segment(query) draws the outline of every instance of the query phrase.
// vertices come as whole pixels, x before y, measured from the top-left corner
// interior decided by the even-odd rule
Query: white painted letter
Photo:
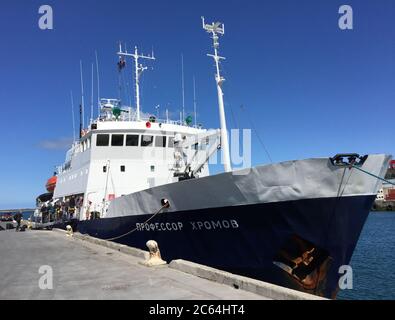
[[[42,5],[39,9],[39,14],[43,14],[44,15],[40,17],[38,24],[39,24],[39,28],[42,30],[50,29],[51,31],[53,28],[53,11],[51,6],[47,5]]]
[[[353,10],[351,6],[349,5],[342,5],[339,9],[339,14],[343,14],[339,19],[339,20],[338,24],[340,29],[343,30],[349,29],[352,30],[353,28]]]

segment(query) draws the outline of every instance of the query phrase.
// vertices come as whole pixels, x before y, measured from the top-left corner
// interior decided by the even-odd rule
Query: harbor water
[[[10,215],[14,216],[17,213],[21,213],[23,217],[24,220],[27,220],[33,215],[34,211],[35,210],[2,210],[0,213],[0,217],[4,215]]]
[[[370,214],[365,225],[352,259],[351,264],[353,271],[353,289],[349,290],[343,290],[339,292],[338,299],[357,300],[363,299],[374,300],[395,300],[395,274],[393,271],[393,264],[395,261],[395,213],[391,212],[375,212]]]
[[[33,215],[34,211],[24,211],[22,212],[23,218],[23,219],[27,220],[28,219]]]

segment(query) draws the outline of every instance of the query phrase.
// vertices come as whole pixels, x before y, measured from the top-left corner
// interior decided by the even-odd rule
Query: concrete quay
[[[164,266],[146,267],[140,263],[149,257],[149,252],[74,233],[73,237],[68,237],[65,232],[60,230],[48,231],[35,231],[17,232],[10,230],[0,232],[0,299],[33,300],[66,300],[70,299],[83,300],[201,300],[311,300],[320,299],[318,297],[244,277],[239,276],[183,260],[175,260]],[[52,271],[53,285],[52,289],[40,289],[40,282],[49,266]]]

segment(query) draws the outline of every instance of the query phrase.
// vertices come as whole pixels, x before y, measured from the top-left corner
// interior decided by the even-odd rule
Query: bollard
[[[160,252],[159,247],[156,241],[151,240],[146,243],[146,244],[149,250],[150,255],[149,259],[141,263],[144,265],[150,267],[154,266],[158,266],[167,264],[166,261],[162,260]]]
[[[66,228],[67,232],[67,236],[70,237],[74,236],[73,235],[73,230],[71,226],[69,225],[67,225]]]

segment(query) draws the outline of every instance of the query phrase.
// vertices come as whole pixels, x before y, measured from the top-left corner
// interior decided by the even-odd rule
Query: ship
[[[80,131],[80,136],[67,152],[65,162],[57,168],[56,179],[49,180],[49,191],[53,192],[53,202],[74,210],[61,225],[69,224],[80,233],[138,248],[145,249],[147,241],[154,240],[159,244],[163,260],[183,259],[226,271],[328,298],[335,298],[338,292],[341,266],[348,265],[381,183],[375,176],[384,177],[391,156],[383,154],[360,155],[355,153],[339,154],[332,157],[288,161],[234,170],[231,165],[224,103],[223,78],[221,68],[223,57],[219,55],[219,38],[225,34],[224,23],[206,23],[203,17],[202,28],[212,37],[214,63],[220,125],[218,129],[206,129],[182,115],[179,120],[164,119],[142,112],[140,102],[140,80],[146,68],[140,60],[155,60],[154,55],[142,55],[137,47],[130,53],[120,45],[117,53],[119,70],[123,70],[129,58],[134,64],[135,106],[125,105],[118,99],[100,98],[100,114]],[[210,174],[209,158],[222,152],[224,171],[217,174]]]

